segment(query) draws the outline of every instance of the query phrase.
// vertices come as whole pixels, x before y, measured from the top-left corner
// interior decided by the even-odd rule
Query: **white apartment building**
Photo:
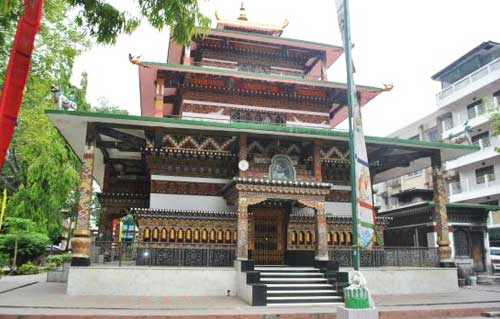
[[[489,119],[489,113],[499,109],[500,103],[500,44],[492,41],[482,43],[434,75],[432,79],[441,82],[442,89],[436,96],[437,110],[431,114],[389,135],[393,137],[408,138],[431,141],[441,141],[465,144],[473,144],[479,146],[481,150],[446,163],[449,203],[470,203],[498,205],[500,201],[500,154],[496,149],[500,144],[500,136],[492,136],[492,129]],[[403,191],[423,189],[432,189],[430,171],[420,170],[396,180],[376,185],[377,198],[376,203],[382,211],[401,206],[397,195]]]
[[[434,75],[432,79],[441,82],[441,91],[436,94],[436,111],[389,135],[391,137],[408,138],[427,141],[471,144],[481,147],[478,151],[445,163],[447,188],[449,203],[465,206],[469,204],[481,204],[498,206],[500,202],[500,154],[497,150],[500,145],[500,136],[493,136],[493,127],[490,121],[490,113],[500,111],[500,43],[489,41],[482,43]],[[399,211],[404,208],[410,210],[416,203],[432,200],[432,178],[430,168],[416,171],[399,178],[375,185],[375,205],[379,207],[379,212],[389,213]],[[482,261],[471,250],[485,251],[482,262],[488,267],[490,263],[488,253],[490,244],[494,246],[500,246],[500,212],[490,212],[488,231],[480,235],[481,228],[473,228],[466,223],[455,221],[449,224],[455,229],[450,234],[452,256],[471,257],[476,261]],[[416,247],[421,246],[417,236],[414,240]],[[431,247],[436,244],[431,240],[427,245]]]

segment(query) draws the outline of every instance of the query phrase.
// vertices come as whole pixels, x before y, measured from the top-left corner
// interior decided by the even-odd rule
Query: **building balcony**
[[[495,157],[500,156],[500,154],[496,151],[496,147],[500,146],[500,137],[496,136],[496,137],[483,138],[473,143],[473,145],[481,147],[481,150],[466,155],[458,158],[454,160],[446,162],[446,170],[452,170],[471,164],[481,161],[487,160]]]
[[[453,136],[458,137],[463,134],[466,125],[471,128],[474,128],[482,125],[488,123],[490,119],[489,112],[496,110],[500,107],[500,102],[498,98],[493,98],[493,100],[489,100],[486,104],[481,104],[475,107],[474,112],[462,113],[457,113],[457,116],[454,121],[450,118],[442,121],[442,127],[443,131],[441,137],[443,140],[448,139]]]
[[[500,193],[500,175],[491,174],[487,174],[476,178],[468,178],[459,182],[453,182],[448,184],[449,196],[449,202],[460,202],[493,195]]]
[[[460,99],[485,86],[500,78],[500,58],[497,59],[482,67],[465,77],[457,81],[437,94],[436,99],[436,103],[439,109],[440,108]]]

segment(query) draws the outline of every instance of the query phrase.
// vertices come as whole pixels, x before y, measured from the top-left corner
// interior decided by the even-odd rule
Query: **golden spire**
[[[248,21],[248,18],[246,17],[246,13],[244,5],[243,1],[242,3],[241,1],[240,14],[238,18],[238,20],[241,20]]]

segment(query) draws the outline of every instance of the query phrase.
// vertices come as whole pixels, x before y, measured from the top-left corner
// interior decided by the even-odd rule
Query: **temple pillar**
[[[237,229],[238,234],[237,241],[237,260],[248,260],[248,246],[249,248],[248,239],[248,200],[245,198],[240,198],[238,201],[238,209],[237,214],[238,212]]]
[[[164,109],[164,79],[158,78],[156,81],[156,86],[155,107],[154,116],[157,117],[163,117]]]
[[[248,210],[249,206],[257,204],[266,200],[266,198],[257,197],[255,198],[250,198],[240,197],[237,202],[238,203],[237,212],[238,213],[237,228],[238,235],[237,240],[237,254],[236,256],[237,260],[248,260],[249,239],[248,236],[249,231],[248,222]]]
[[[316,182],[320,182],[322,181],[321,162],[321,143],[318,139],[314,141],[313,152],[313,167],[315,180]]]
[[[78,205],[77,224],[71,242],[72,252],[73,258],[72,256],[71,266],[90,266],[90,260],[91,239],[90,224],[90,219],[92,195],[93,172],[94,164],[94,155],[96,146],[94,125],[89,123],[87,129],[84,154],[83,155],[83,162],[81,167],[80,180],[80,197]]]
[[[315,235],[316,239],[315,248],[315,260],[324,261],[329,260],[328,243],[328,226],[327,222],[325,206],[325,202],[323,201],[299,200],[299,204],[300,203],[315,210]]]
[[[433,220],[436,224],[438,250],[440,262],[447,262],[451,261],[451,252],[448,227],[448,220],[446,204],[447,202],[447,196],[445,188],[441,158],[439,153],[434,153],[431,157],[432,177],[433,181],[434,201]]]
[[[325,206],[324,202],[318,202],[316,206],[315,219],[316,246],[315,259],[318,260],[329,260],[328,247],[328,228],[326,216]]]
[[[248,134],[246,133],[240,133],[239,144],[239,161],[246,160],[247,160],[248,153],[247,148],[247,144]],[[244,177],[246,174],[246,172],[241,170],[239,170],[239,175],[240,177]]]

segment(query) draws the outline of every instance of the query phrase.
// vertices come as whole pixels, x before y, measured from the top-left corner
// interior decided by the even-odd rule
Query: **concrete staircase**
[[[331,278],[327,278],[319,269],[311,267],[270,266],[255,266],[254,270],[260,272],[260,278],[259,283],[266,286],[266,296],[267,306],[338,306],[343,304],[342,298],[335,289]]]

